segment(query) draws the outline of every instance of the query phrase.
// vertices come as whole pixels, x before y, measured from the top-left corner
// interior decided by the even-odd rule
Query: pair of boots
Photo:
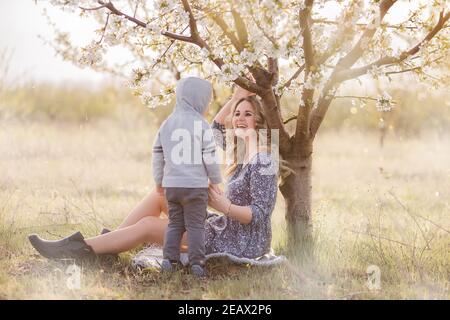
[[[80,231],[60,240],[52,241],[43,240],[36,234],[29,235],[28,239],[33,247],[43,256],[49,259],[58,259],[69,258],[81,260],[94,259],[99,257],[93,250],[84,240],[84,238]],[[113,255],[109,254],[107,255],[99,255],[102,257],[110,257],[117,259],[118,255]],[[108,229],[102,229],[101,235],[110,232]]]

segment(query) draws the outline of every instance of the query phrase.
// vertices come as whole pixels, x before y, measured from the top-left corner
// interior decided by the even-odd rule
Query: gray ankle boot
[[[30,235],[28,238],[33,247],[43,256],[49,259],[60,259],[65,258],[82,259],[95,258],[96,255],[92,248],[84,241],[84,237],[79,231],[69,236],[60,240],[52,241],[43,240],[35,234]]]
[[[106,228],[103,228],[101,231],[101,235],[111,232],[112,231]]]

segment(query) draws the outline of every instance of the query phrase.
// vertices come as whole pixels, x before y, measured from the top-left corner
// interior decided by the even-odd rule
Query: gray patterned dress
[[[234,204],[240,206],[250,206],[252,213],[252,221],[246,225],[226,216],[213,213],[209,213],[205,225],[205,231],[206,254],[221,252],[229,253],[239,257],[254,258],[269,252],[272,238],[271,227],[271,216],[275,205],[277,193],[277,177],[274,167],[274,162],[270,153],[261,152],[256,155],[245,165],[239,163],[233,175],[228,178],[227,183],[226,197]],[[214,121],[212,127],[215,134],[217,145],[225,148],[225,127]]]

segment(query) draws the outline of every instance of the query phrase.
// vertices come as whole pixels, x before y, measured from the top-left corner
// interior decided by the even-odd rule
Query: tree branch
[[[315,67],[314,51],[312,41],[311,28],[311,12],[314,0],[306,0],[304,9],[300,10],[299,15],[299,19],[303,41],[303,47],[305,59],[305,82],[307,82],[309,76],[310,78],[311,71],[314,71]],[[309,89],[303,88],[302,96],[301,98],[304,105],[299,108],[295,133],[295,147],[300,146],[308,140],[310,136],[309,131],[310,123],[309,119],[312,108],[314,92],[313,88]]]
[[[185,9],[189,14],[189,20],[191,32],[192,43],[196,44],[201,48],[206,48],[210,53],[211,50],[207,43],[201,38],[198,32],[197,25],[195,18],[189,4],[187,0],[182,0],[183,5]],[[261,93],[263,89],[257,84],[245,78],[245,77],[240,76],[233,81],[238,85],[247,90],[254,93]],[[221,69],[224,64],[223,59],[216,57],[212,57],[213,62]]]
[[[401,29],[416,30],[419,28],[417,27],[409,26],[395,25],[381,24],[381,27],[385,28],[396,29]],[[342,24],[342,22],[338,21],[334,21],[323,19],[313,19],[313,22],[319,24],[338,25],[338,26]],[[362,28],[366,28],[368,25],[369,24],[361,23],[356,23],[355,26]]]
[[[305,68],[305,64],[304,64],[297,69],[297,70],[291,77],[282,87],[281,89],[283,90],[290,87],[291,83],[299,76],[304,69]]]
[[[313,0],[306,0],[305,5],[305,9],[300,10],[299,15],[299,20],[301,29],[301,33],[303,37],[303,47],[305,58],[305,69],[306,73],[309,73],[314,65],[314,49],[313,49],[310,20],[311,11],[313,3]]]
[[[417,53],[424,44],[429,41],[441,30],[442,30],[445,24],[450,18],[450,13],[444,14],[443,10],[440,14],[438,22],[432,30],[428,33],[426,37],[415,46],[409,50],[404,52],[398,57],[384,57],[368,65],[358,68],[347,70],[343,70],[332,74],[332,75],[326,84],[318,103],[318,107],[313,111],[311,119],[311,133],[314,137],[324,117],[333,98],[329,94],[330,90],[334,87],[336,88],[339,84],[346,80],[353,79],[365,74],[374,67],[378,67],[386,65],[399,63],[411,56]]]
[[[234,19],[237,32],[240,42],[244,48],[248,43],[248,34],[246,26],[244,21],[239,13],[233,8],[232,10],[232,14]]]
[[[444,26],[446,22],[450,19],[450,12],[444,15],[444,12],[441,12],[437,23],[434,27],[426,36],[426,37],[415,46],[409,50],[401,53],[399,57],[390,57],[392,56],[383,57],[376,61],[365,66],[348,70],[341,71],[337,73],[336,77],[340,83],[341,82],[358,77],[365,74],[370,70],[375,67],[379,67],[390,64],[397,64],[412,56],[418,52],[420,48],[433,38]]]
[[[297,117],[299,116],[295,115],[293,116],[292,116],[282,122],[285,124],[285,125],[290,122],[294,120],[297,120]]]
[[[96,11],[98,10],[106,7],[106,5],[102,5],[100,6],[91,8],[87,8],[80,6],[78,7],[81,9],[85,11]]]
[[[278,59],[270,57],[268,59],[268,70],[270,74],[272,86],[276,85],[278,83],[279,77],[279,72]]]
[[[174,40],[172,40],[168,47],[166,49],[157,61],[152,65],[151,69],[153,69],[158,63],[162,61],[162,60],[169,50],[174,43],[175,42],[175,38]],[[188,27],[187,25],[182,31],[182,34]]]
[[[365,39],[371,39],[375,33],[378,27],[366,29],[356,44],[348,54],[339,60],[337,64],[336,69],[344,69],[349,68],[361,57],[364,52],[363,48],[362,43]],[[381,22],[388,11],[393,5],[398,0],[383,0],[379,5],[380,11],[380,15],[379,20],[380,24]],[[371,24],[375,25],[377,18],[375,16]]]
[[[189,15],[189,25],[191,36],[187,36],[181,35],[166,31],[163,31],[162,34],[163,35],[174,40],[182,41],[194,44],[202,48],[206,48],[209,52],[210,49],[206,42],[199,36],[198,30],[195,18],[193,14],[189,4],[187,0],[181,0],[184,8]],[[97,10],[101,8],[105,8],[109,9],[111,13],[116,15],[121,16],[141,27],[146,28],[147,24],[118,10],[112,3],[111,1],[106,2],[102,0],[96,1],[101,5]],[[236,84],[249,91],[255,93],[262,92],[263,89],[255,83],[241,76],[234,80]],[[215,57],[210,58],[216,65],[220,70],[224,63],[222,59]]]
[[[244,77],[240,76],[238,78],[234,80],[234,84],[235,83],[241,87],[253,93],[257,93],[258,94],[264,90],[257,84],[251,81]]]
[[[107,17],[103,30],[102,35],[100,39],[100,40],[96,43],[101,44],[104,38],[107,28],[109,22],[110,14],[109,12],[107,15]]]
[[[377,101],[377,98],[370,97],[366,96],[358,96],[347,95],[343,96],[333,96],[334,99],[339,99],[337,98],[346,99],[355,99],[366,100],[370,100]]]
[[[167,31],[162,31],[161,34],[171,39],[181,41],[190,43],[197,44],[196,40],[195,40],[190,36],[186,36],[174,33]]]
[[[415,67],[402,70],[394,71],[390,71],[385,73],[386,76],[394,74],[397,74],[409,72],[422,69],[422,66],[417,66],[419,67]]]
[[[317,108],[311,112],[310,123],[310,132],[311,138],[314,138],[324,118],[329,106],[332,101],[332,97],[328,94],[335,84],[333,79],[329,79],[322,92],[322,96],[318,99]]]
[[[187,0],[181,0],[184,10],[188,13],[189,17],[189,22],[190,36],[185,36],[166,31],[163,31],[162,34],[172,39],[186,42],[195,44],[202,48],[206,47],[208,50],[209,48],[203,39],[199,35],[196,21],[191,8]],[[220,68],[223,63],[220,58],[220,61],[214,61]]]
[[[259,22],[254,16],[254,13],[252,9],[251,11],[251,16],[253,21],[258,28],[264,35],[274,46],[274,47],[278,47],[278,45],[276,39],[272,36],[266,32]]]
[[[136,4],[133,16],[135,19],[137,12],[137,11],[139,7],[139,3],[137,0]]]
[[[342,25],[338,32],[337,38],[332,41],[328,47],[323,53],[322,56],[317,59],[316,65],[319,66],[323,64],[330,57],[335,54],[337,50],[341,47],[344,42],[349,40],[345,39],[353,37],[354,33],[353,29],[345,25],[342,26],[343,21],[337,22],[336,20],[336,24]],[[343,17],[344,21],[350,18],[346,15],[352,15],[351,9]],[[328,22],[327,20],[314,20],[313,18],[313,23]],[[374,25],[375,18],[370,24]]]
[[[342,70],[348,69],[363,55],[364,51],[362,44],[363,40],[372,38],[376,31],[377,27],[374,28],[366,29],[356,44],[349,53],[339,60],[324,87],[318,102],[317,108],[311,112],[310,123],[310,134],[312,138],[314,138],[324,118],[329,106],[332,102],[332,98],[329,93],[334,87],[336,90],[342,81],[338,73]],[[379,18],[375,16],[370,24],[376,25],[377,19],[381,22],[388,11],[395,3],[398,0],[382,0],[379,6],[380,14]]]
[[[260,93],[263,109],[265,113],[266,119],[270,129],[278,129],[279,135],[279,144],[280,154],[284,156],[291,152],[291,138],[286,130],[279,111],[279,107],[277,102],[276,97],[272,89],[266,89],[261,95]]]
[[[97,8],[104,8],[102,7],[109,9],[111,12],[112,13],[116,15],[125,17],[128,20],[135,23],[135,24],[144,28],[148,25],[142,21],[141,21],[134,17],[132,17],[120,11],[115,7],[111,1],[108,1],[107,3],[102,0],[99,0],[97,1],[101,6]]]
[[[228,38],[239,53],[243,50],[243,47],[241,43],[234,33],[231,30],[223,18],[216,14],[212,14],[212,20],[221,28],[223,32]]]
[[[196,21],[191,8],[188,1],[186,0],[181,0],[182,3],[185,11],[189,14],[189,25],[191,33],[191,37],[197,40],[200,38],[199,35]]]

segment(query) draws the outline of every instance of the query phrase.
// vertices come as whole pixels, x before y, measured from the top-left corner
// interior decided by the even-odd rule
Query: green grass
[[[379,149],[376,135],[354,131],[326,132],[319,135],[316,142],[313,176],[313,195],[315,251],[313,260],[290,260],[289,264],[269,269],[232,265],[222,261],[208,262],[209,278],[198,281],[185,273],[168,277],[156,271],[138,272],[130,268],[129,262],[134,252],[123,253],[116,265],[97,263],[83,265],[81,290],[70,290],[66,284],[65,266],[60,263],[48,261],[37,255],[26,239],[28,233],[37,233],[50,240],[80,229],[86,237],[98,234],[102,227],[114,227],[152,187],[150,150],[155,130],[145,122],[126,118],[81,124],[10,120],[0,123],[0,259],[0,298],[11,299],[277,299],[449,299],[450,259],[450,203],[450,136],[428,134],[404,140],[388,135],[384,149]],[[284,252],[285,228],[282,198],[279,194],[273,218],[273,246],[279,254]],[[369,265],[379,266],[381,273],[381,289],[370,291],[366,285],[366,271]]]

